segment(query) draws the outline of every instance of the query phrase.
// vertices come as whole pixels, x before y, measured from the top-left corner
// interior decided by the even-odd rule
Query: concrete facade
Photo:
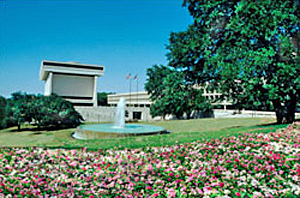
[[[86,122],[112,122],[114,121],[115,107],[109,107],[99,106],[97,107],[75,107],[75,108],[83,117]],[[150,114],[150,108],[140,108],[130,107],[126,107],[126,116],[125,118],[127,121],[135,119],[132,117],[137,113],[135,112],[140,112],[141,116],[141,118],[136,120],[148,121],[152,120],[152,118]]]
[[[45,81],[45,86],[44,95],[50,95],[53,93],[57,94],[68,100],[75,106],[97,106],[97,78],[104,75],[104,66],[83,64],[74,62],[67,62],[49,61],[43,60],[41,64],[40,71],[40,80]]]
[[[132,92],[130,93],[121,93],[108,95],[108,105],[112,106],[116,106],[121,97],[125,98],[127,106],[138,107],[150,107],[152,103],[150,99],[150,95],[146,92]],[[222,94],[215,91],[213,92],[208,92],[204,87],[196,86],[194,87],[197,89],[203,89],[203,95],[207,100],[211,101],[215,101],[215,100],[220,98]],[[213,105],[219,105],[223,106],[226,111],[226,106],[231,105],[232,105],[232,103],[224,100],[225,101],[215,102],[210,103]]]
[[[151,106],[152,102],[150,99],[150,95],[147,94],[147,92],[133,92],[129,93],[121,93],[108,95],[108,105],[112,107],[113,107],[117,106],[118,102],[119,102],[120,98],[125,98],[126,102],[126,111],[127,119],[130,120],[144,120],[142,121],[152,120],[152,118],[150,114],[150,104]]]
[[[116,106],[119,101],[121,97],[125,98],[126,102],[126,106],[139,107],[151,107],[149,106],[153,103],[152,102],[150,99],[150,95],[147,94],[147,92],[133,92],[129,93],[121,93],[108,95],[108,104],[111,106]]]

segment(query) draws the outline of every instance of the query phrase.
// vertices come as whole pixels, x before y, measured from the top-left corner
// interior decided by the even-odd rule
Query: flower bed
[[[110,150],[94,152],[88,152],[84,149],[79,151],[73,150],[22,149],[0,149],[0,196],[10,194],[20,197],[107,197],[238,197],[300,197],[300,133],[295,129],[298,125],[290,125],[286,130],[265,134],[247,134],[237,137],[231,136],[179,145],[129,150]]]

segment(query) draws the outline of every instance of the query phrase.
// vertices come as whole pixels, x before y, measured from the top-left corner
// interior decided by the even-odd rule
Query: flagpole
[[[138,77],[136,77],[137,85],[137,107],[139,107],[138,100]]]
[[[129,121],[130,119],[131,105],[131,73],[129,73],[126,77],[127,80],[129,80]]]
[[[131,77],[129,80],[129,105],[131,111]]]

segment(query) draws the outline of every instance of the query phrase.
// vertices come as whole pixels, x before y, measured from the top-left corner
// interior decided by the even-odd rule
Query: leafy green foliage
[[[164,78],[168,76],[172,71],[168,67],[161,65],[155,65],[151,68],[148,68],[146,74],[148,76],[147,81],[145,85],[145,89],[150,95],[151,100],[154,101],[162,95],[162,91],[163,91],[165,87],[164,86],[162,83]]]
[[[3,121],[5,121],[6,113],[5,109],[6,105],[6,99],[4,97],[0,96],[0,128],[3,128],[5,126],[5,122]]]
[[[111,92],[98,92],[97,95],[97,102],[98,106],[107,106],[108,104],[107,99],[107,95],[112,94],[114,93]]]
[[[299,0],[280,1],[220,0],[185,0],[184,4],[194,19],[194,24],[190,25],[186,31],[171,34],[167,55],[171,66],[186,73],[185,79],[191,83],[199,84],[209,81],[211,90],[219,90],[223,93],[223,97],[231,101],[240,108],[275,108],[277,120],[280,124],[284,119],[288,122],[294,121],[294,113],[300,90],[300,46],[300,4]]]
[[[151,98],[154,102],[150,108],[150,112],[152,116],[165,116],[169,114],[174,115],[177,119],[182,118],[183,115],[186,114],[187,118],[191,118],[192,114],[196,112],[210,112],[211,108],[210,104],[206,102],[205,98],[202,95],[202,90],[196,89],[190,85],[185,82],[187,82],[184,78],[184,73],[182,72],[172,70],[167,67],[163,66],[159,66],[155,65],[147,70],[148,80],[144,88],[151,94]]]
[[[20,125],[26,122],[31,123],[40,127],[73,127],[78,126],[81,122],[82,118],[80,114],[75,110],[71,103],[56,95],[47,96],[39,95],[36,96],[18,92],[13,94],[11,98],[8,100],[8,104],[6,107],[8,116],[7,117],[6,122],[8,126],[13,126],[17,125],[20,129]]]
[[[35,121],[36,125],[46,127],[52,126],[57,127],[57,126],[66,127],[75,127],[79,125],[82,118],[78,112],[76,111],[71,103],[56,95],[52,95],[47,97],[43,96],[39,96],[35,101],[33,101],[31,110],[33,110],[32,117],[33,115],[33,120]]]
[[[30,122],[31,120],[31,116],[29,111],[27,111],[28,107],[27,106],[34,96],[34,95],[27,94],[25,93],[17,92],[12,94],[12,97],[7,100],[6,110],[7,116],[5,120],[6,125],[7,127],[14,126],[18,126],[19,130],[21,125],[22,124],[24,124],[26,122]]]

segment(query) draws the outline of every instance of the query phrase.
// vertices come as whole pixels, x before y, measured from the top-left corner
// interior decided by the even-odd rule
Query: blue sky
[[[167,64],[165,46],[168,42],[170,33],[185,30],[192,20],[186,8],[181,7],[183,0],[137,0],[133,1],[121,0],[33,0],[29,1],[21,0],[0,0],[0,94],[8,98],[12,92],[22,91],[35,94],[44,92],[44,82],[39,80],[39,68],[42,60],[66,61],[74,61],[89,64],[105,65],[105,75],[98,80],[98,92],[107,91],[120,93],[128,92],[129,84],[125,77],[129,72],[133,75],[138,74],[139,78],[139,91],[143,90],[146,77],[146,69],[155,64]]]

